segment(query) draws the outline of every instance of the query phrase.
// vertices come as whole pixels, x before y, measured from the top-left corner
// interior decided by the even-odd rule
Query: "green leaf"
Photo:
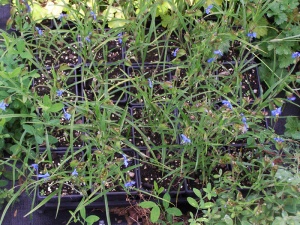
[[[160,213],[160,209],[156,204],[155,207],[153,207],[150,213],[150,218],[151,222],[155,223],[159,219]]]
[[[8,183],[8,181],[6,180],[0,180],[0,187],[3,187],[7,185]]]
[[[140,207],[145,208],[152,208],[157,206],[154,202],[150,201],[143,201],[145,202],[141,202],[139,205]]]
[[[64,106],[63,103],[56,103],[52,105],[48,110],[50,112],[57,112],[61,111]]]
[[[32,135],[34,135],[36,132],[33,126],[27,125],[28,124],[23,124],[23,127],[26,132]]]
[[[193,188],[193,191],[197,197],[202,198],[202,196],[201,191],[195,188]]]
[[[163,202],[162,200],[163,206],[166,210],[169,206],[169,203],[171,199],[170,195],[168,194],[170,193],[165,193],[163,197]]]
[[[196,200],[190,197],[188,197],[187,200],[189,204],[195,208],[199,208],[199,206]]]
[[[91,225],[96,222],[101,218],[95,215],[91,215],[89,216],[84,220],[89,224],[87,225]]]
[[[208,202],[204,203],[204,205],[200,208],[204,209],[206,209],[210,208],[214,206],[214,203],[212,202]]]
[[[226,215],[225,214],[224,219],[225,223],[228,225],[233,225],[233,221],[230,216]]]
[[[175,207],[171,207],[173,208],[167,208],[166,212],[167,210],[167,214],[168,213],[174,216],[181,216],[182,214],[181,210]]]
[[[241,225],[253,225],[247,221],[243,220],[241,221]]]
[[[48,95],[44,95],[43,100],[43,104],[48,107],[51,107],[52,103],[49,96]]]
[[[85,207],[82,207],[80,210],[80,214],[83,219],[86,219],[86,211]]]

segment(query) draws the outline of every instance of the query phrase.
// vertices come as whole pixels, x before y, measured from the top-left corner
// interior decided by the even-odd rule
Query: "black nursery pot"
[[[106,157],[103,163],[101,162],[101,155],[104,153],[100,151],[94,151],[92,160],[94,160],[94,164],[91,161],[91,165],[94,165],[97,170],[93,173],[94,179],[92,180],[93,190],[97,189],[100,185],[100,181],[104,184],[105,188],[105,192],[109,190],[106,194],[110,205],[128,205],[128,198],[134,199],[138,195],[137,188],[139,185],[138,175],[138,171],[136,168],[136,154],[134,150],[128,149],[122,149],[122,152],[118,152]],[[114,166],[120,167],[120,173],[108,177],[108,180],[103,180],[101,172],[106,174],[114,168]],[[95,204],[105,204],[103,197],[101,197],[95,201]],[[105,165],[105,170],[100,171],[97,165],[100,163],[102,163],[101,165]],[[96,192],[96,196],[100,194],[100,192]],[[94,155],[98,153],[98,157]],[[97,178],[101,178],[98,181]]]
[[[170,94],[168,93],[170,88],[172,88],[172,85],[170,75],[170,71],[169,66],[165,65],[166,66],[157,66],[149,64],[140,67],[137,66],[128,68],[128,75],[131,79],[131,82],[129,84],[129,101],[132,106],[140,106],[144,104],[143,96],[138,94],[142,92],[148,95],[147,97],[152,101],[163,103],[167,101],[171,98]],[[140,88],[140,90],[137,89]]]
[[[125,71],[124,65],[92,65],[88,64],[82,71],[81,77],[81,81],[82,99],[86,98],[90,101],[95,101],[97,98],[99,93],[107,93],[111,96],[110,99],[113,103],[123,104],[127,102],[128,97],[127,90],[127,85],[126,76],[123,71]],[[96,69],[94,73],[88,74],[86,76],[84,70],[90,73],[94,69]],[[101,89],[101,92],[98,91]]]
[[[84,162],[85,160],[82,152],[72,153],[70,151],[66,158],[66,151],[50,151],[51,157],[46,153],[45,161],[38,164],[38,171],[36,171],[38,175],[44,175],[48,172],[51,177],[53,175],[51,170],[57,170],[53,178],[41,178],[37,177],[37,180],[45,180],[38,186],[37,193],[37,197],[39,201],[43,201],[45,199],[53,192],[60,188],[61,188],[60,194],[53,196],[48,202],[77,202],[81,200],[84,192],[84,194],[89,191],[82,179],[82,174],[85,174],[84,169],[85,171]],[[71,155],[73,156],[66,162],[62,165],[62,161]],[[79,175],[72,174],[75,168]],[[72,168],[72,164],[77,166],[74,168]],[[62,179],[67,179],[63,182]],[[61,167],[61,169],[57,169]],[[42,154],[43,152],[39,153]]]

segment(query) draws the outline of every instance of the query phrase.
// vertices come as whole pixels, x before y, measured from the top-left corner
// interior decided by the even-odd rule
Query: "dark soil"
[[[39,194],[42,196],[48,196],[54,191],[62,187],[61,192],[61,196],[72,195],[79,195],[81,194],[79,186],[84,186],[84,183],[77,181],[72,180],[63,182],[59,179],[55,179],[53,180],[45,180],[45,182],[39,185]],[[38,166],[38,170],[39,174],[43,175],[47,173],[48,171],[51,176],[51,171],[61,166],[61,164],[64,160],[66,154],[62,152],[60,153],[51,152],[52,162],[47,156]],[[83,157],[82,153],[74,153],[72,158],[65,163],[61,168],[61,170],[65,175],[67,177],[71,177],[71,173],[74,172],[70,163],[76,164],[78,169],[82,164]],[[69,153],[67,157],[69,157],[71,153]]]
[[[109,93],[110,98],[114,103],[119,102],[126,102],[127,98],[126,89],[126,82],[124,82],[125,77],[124,72],[124,67],[119,65],[120,66],[115,66],[101,67],[97,68],[97,72],[93,73],[88,69],[85,70],[89,70],[89,74],[83,75],[84,76],[88,76],[87,80],[82,82],[83,86],[83,97],[89,100],[93,101],[97,100],[101,97],[107,97],[105,96],[101,96],[105,93]],[[107,88],[107,91],[104,89]],[[88,78],[92,76],[92,78]]]
[[[90,38],[91,42],[87,42],[83,37],[83,41],[87,47],[87,51],[88,49],[87,55],[84,56],[85,62],[89,63],[93,61],[94,62],[98,62],[103,61],[111,63],[113,62],[117,62],[121,60],[122,60],[122,39],[121,37],[117,37],[117,33],[115,38],[110,35],[108,36],[109,40],[108,42],[107,39],[107,34],[105,33],[101,34],[101,31],[94,31],[91,36]],[[104,43],[106,44],[101,44]]]
[[[139,163],[141,164],[140,171],[141,180],[141,184],[140,188],[146,191],[153,191],[154,185],[154,181],[157,181],[158,187],[162,187],[166,190],[174,191],[175,192],[184,190],[184,186],[183,177],[180,177],[180,170],[181,164],[180,157],[176,158],[174,152],[170,151],[166,151],[166,158],[167,159],[163,160],[162,155],[159,151],[153,151],[155,158],[153,156],[150,152],[146,151],[143,153],[151,158],[144,158],[140,157]],[[179,170],[176,173],[175,170]]]
[[[146,137],[146,141],[140,132],[134,128],[133,130],[134,134],[134,144],[138,147],[142,147],[146,146],[145,141],[151,146],[161,146],[159,145],[167,146],[171,145],[176,144],[177,138],[174,134],[166,133],[167,131],[163,129],[163,126],[166,126],[168,130],[172,127],[168,120],[164,115],[160,115],[161,111],[150,110],[146,110],[141,107],[133,107],[132,110],[133,123],[141,130]],[[161,126],[161,130],[157,129]],[[172,119],[172,114],[171,117]]]
[[[148,32],[144,37],[139,37],[141,40],[138,39],[132,35],[128,35],[129,37],[125,45],[126,49],[125,58],[130,60],[132,64],[133,63],[141,62],[150,63],[160,63],[166,61],[164,56],[164,52],[165,38],[163,34],[162,36],[163,31],[162,29],[158,29],[157,28],[156,33],[149,34]]]
[[[242,47],[243,46],[241,42],[237,41],[234,41],[230,43],[230,46],[228,52],[224,53],[224,55],[217,61],[221,61],[222,63],[227,62],[240,61],[244,60],[248,60],[250,61],[254,59],[254,56],[247,50]]]
[[[237,98],[246,98],[250,100],[248,101],[253,101],[257,98],[259,98],[261,94],[260,91],[260,85],[256,67],[239,74],[235,74],[234,75],[235,71],[234,65],[228,64],[224,64],[223,66],[218,69],[217,74],[218,79],[221,81],[222,86],[224,86],[224,84],[228,86],[233,90],[234,90],[239,93],[235,93],[232,91],[228,93],[227,94],[228,97],[233,97],[233,93]],[[240,83],[238,84],[237,78],[240,79]],[[231,76],[235,76],[233,80]],[[251,66],[251,64],[248,65]]]
[[[58,40],[51,44],[51,40],[44,40],[40,39],[39,41],[41,42],[40,46],[42,46],[38,49],[37,56],[38,60],[47,68],[53,67],[64,64],[70,66],[74,66],[79,63],[79,54],[78,56],[79,49],[77,41],[72,39],[72,38],[67,36],[62,39],[63,40]],[[49,41],[49,46],[44,43],[48,41]]]
[[[144,99],[142,94],[147,96],[153,102],[154,100],[162,102],[171,97],[168,93],[172,87],[172,83],[170,81],[170,76],[169,71],[167,68],[151,66],[146,66],[143,68],[129,68],[128,73],[131,78],[133,83],[140,84],[139,90],[135,87],[138,85],[133,85],[129,87],[130,99],[130,104],[144,104]],[[151,80],[152,87],[149,85]]]
[[[56,68],[54,74],[52,70],[48,70],[44,72],[40,71],[39,70],[40,77],[34,79],[33,84],[34,91],[36,92],[38,96],[50,95],[54,95],[56,99],[62,98],[71,101],[75,101],[76,97],[77,96],[78,96],[76,83],[77,81],[75,72],[70,70],[61,70],[58,68]],[[56,92],[56,91],[60,90],[64,91],[61,96],[58,96]]]

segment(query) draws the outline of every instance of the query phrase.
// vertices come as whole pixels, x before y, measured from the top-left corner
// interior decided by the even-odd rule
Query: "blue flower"
[[[40,28],[36,27],[35,28],[36,30],[41,37],[43,34],[43,32]]]
[[[129,164],[127,158],[125,154],[122,154],[122,155],[124,159],[124,163],[125,167],[128,167]]]
[[[294,96],[288,96],[287,99],[291,101],[295,101],[296,99],[296,97]]]
[[[209,63],[210,63],[214,61],[215,59],[216,58],[211,58],[206,61]]]
[[[213,5],[209,5],[205,10],[206,14],[210,14],[210,11],[213,7]]]
[[[78,176],[78,172],[77,172],[76,168],[75,168],[71,175],[74,176]]]
[[[273,139],[278,143],[281,143],[285,141],[281,138],[279,137]]]
[[[126,188],[131,187],[134,185],[135,185],[135,181],[130,181],[126,183],[125,182],[125,186]]]
[[[61,97],[64,92],[64,90],[57,90],[56,92],[58,97]]]
[[[177,56],[177,52],[179,51],[179,48],[176,48],[173,53],[172,55],[175,57]]]
[[[91,34],[91,31],[88,35],[88,36],[85,37],[85,39],[87,42],[91,42],[90,38]]]
[[[63,108],[64,113],[64,117],[66,120],[70,120],[71,118],[71,114],[67,113],[65,109]]]
[[[119,37],[118,40],[119,43],[122,44],[122,33],[119,33],[118,36]]]
[[[38,178],[45,178],[47,180],[50,176],[48,172],[47,173],[43,175],[44,174],[40,174],[39,173]]]
[[[299,58],[300,56],[300,52],[296,52],[292,53],[292,58]]]
[[[38,171],[38,164],[31,164],[31,167],[33,167],[35,171]]]
[[[9,105],[5,103],[3,99],[0,103],[0,110],[1,108],[4,112],[5,111],[7,106]]]
[[[274,116],[279,116],[281,113],[281,107],[277,108],[276,109],[271,111],[271,115]]]
[[[230,109],[232,109],[233,108],[230,102],[231,101],[225,100],[222,101],[223,105],[224,105]]]
[[[27,1],[23,0],[21,1],[26,4],[24,5],[26,6],[27,12],[31,12],[31,9]]]
[[[91,10],[90,14],[93,18],[93,20],[96,20],[97,18],[96,14],[92,11]]]
[[[250,32],[246,35],[251,38],[256,38],[257,36],[256,32]]]
[[[183,134],[180,135],[182,140],[181,142],[182,144],[191,143],[191,140],[188,138]]]
[[[148,84],[150,88],[153,88],[153,84],[150,78],[148,78]]]
[[[246,118],[243,114],[241,114],[242,118],[242,121],[244,125],[243,130],[243,132],[248,131],[249,126],[248,126]]]
[[[215,49],[214,54],[218,55],[223,56],[223,55],[222,51],[218,50],[216,50]]]
[[[68,16],[67,14],[61,13],[60,14],[58,18],[60,21],[64,18]]]

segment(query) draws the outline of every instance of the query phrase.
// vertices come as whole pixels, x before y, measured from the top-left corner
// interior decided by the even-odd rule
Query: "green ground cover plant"
[[[288,116],[284,135],[277,135],[272,127],[276,125],[284,108],[291,104],[297,105],[299,101],[299,66],[300,56],[299,41],[300,1],[247,0],[239,1],[212,0],[114,1],[25,1],[12,1],[11,17],[7,23],[8,27],[15,29],[16,33],[11,34],[1,31],[0,38],[0,187],[0,204],[4,209],[0,222],[4,219],[5,214],[21,193],[25,192],[33,197],[32,208],[27,216],[40,209],[49,201],[57,200],[57,213],[66,196],[74,194],[78,202],[77,208],[71,211],[68,223],[75,222],[90,224],[100,219],[95,215],[86,216],[86,207],[94,202],[103,201],[109,224],[110,220],[109,212],[121,213],[116,209],[109,208],[109,202],[115,198],[121,201],[132,198],[131,208],[137,212],[127,220],[128,225],[140,220],[145,224],[273,224],[299,224],[300,211],[299,138],[298,118]],[[186,213],[176,202],[183,197],[192,209]],[[109,197],[112,192],[122,193],[117,197]],[[43,200],[34,203],[39,196],[43,196]],[[11,186],[7,187],[7,180],[11,180]]]

